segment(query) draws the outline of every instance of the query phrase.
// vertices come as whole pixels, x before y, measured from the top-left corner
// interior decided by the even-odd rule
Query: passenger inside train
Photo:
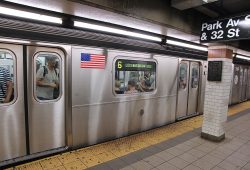
[[[123,94],[124,93],[121,89],[121,82],[120,81],[116,79],[115,82],[115,93],[118,94]]]
[[[126,92],[125,90],[125,94],[138,93],[138,90],[136,90],[136,82],[133,80],[129,80],[128,83],[128,87]]]
[[[6,53],[2,53],[0,57],[0,93],[0,103],[7,103],[11,102],[14,98],[14,94],[13,77],[13,58],[11,57]]]
[[[45,59],[46,63],[46,64],[39,68],[36,74],[36,86],[37,84],[36,90],[36,94],[38,99],[41,100],[52,100],[57,98],[59,96],[55,94],[55,91],[58,91],[59,87],[59,78],[58,74],[59,70],[60,69],[56,68],[56,61],[57,57],[53,56],[40,56],[43,57]]]
[[[3,67],[0,67],[0,103],[7,103],[11,101],[12,101],[11,98],[13,89],[13,85],[11,79],[9,71]]]
[[[154,89],[154,84],[155,80],[154,78],[155,76],[149,72],[147,71],[144,72],[142,77],[140,77],[140,80],[138,86],[138,90],[141,92],[146,92],[153,91]]]

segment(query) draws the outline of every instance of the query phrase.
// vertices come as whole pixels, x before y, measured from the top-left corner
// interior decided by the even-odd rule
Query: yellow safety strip
[[[193,129],[201,127],[202,125],[203,116],[201,115],[192,118],[181,121],[175,123],[151,130],[133,135],[126,137],[121,138],[107,142],[84,148],[62,154],[50,157],[35,161],[25,164],[10,168],[7,170],[53,170],[80,170],[89,168],[97,165],[120,157],[139,150],[150,146],[176,137],[180,135],[193,130]],[[228,111],[228,115],[233,115],[246,109],[250,108],[250,101],[235,105],[231,106]]]

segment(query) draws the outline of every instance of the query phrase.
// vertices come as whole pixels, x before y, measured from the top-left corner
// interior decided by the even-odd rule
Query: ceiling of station
[[[100,20],[104,22],[111,23],[150,32],[169,36],[189,41],[198,42],[199,38],[199,32],[202,19],[203,20],[216,20],[248,13],[250,14],[250,0],[160,0],[156,1],[148,0],[52,0],[54,1],[48,0],[3,0],[5,1],[27,6],[53,11],[96,20]],[[236,40],[238,41],[223,42],[223,44],[230,45],[240,48],[244,50],[250,51],[250,40]],[[184,2],[188,3],[189,7],[185,9],[174,8],[171,4],[173,1],[178,2]]]
[[[205,5],[204,6],[213,11],[217,13],[218,13],[219,17],[225,17],[231,15],[239,14],[249,12],[250,8],[250,1],[248,0],[220,0],[212,3],[209,3]]]
[[[181,9],[175,8],[182,12],[185,13],[188,11],[197,11],[207,16],[209,20],[214,20],[221,19],[233,16],[238,16],[242,14],[250,13],[250,0],[164,0],[168,5],[174,8],[173,3],[181,3],[183,2],[184,7],[182,6],[180,7],[185,8],[185,2],[187,6],[187,8],[185,9]],[[116,4],[121,4],[114,0],[109,0],[111,1],[103,0],[70,0],[85,3],[87,2],[91,4],[95,4],[106,7],[110,7],[110,3],[111,5],[112,3],[114,8]],[[223,45],[224,44],[233,46],[245,50],[250,51],[250,40],[235,40],[237,41],[223,42]],[[186,39],[190,38],[185,34],[186,35],[184,35],[177,31],[179,36]],[[127,3],[133,4],[136,0],[128,0]],[[170,37],[171,36],[178,38],[178,37],[171,33]],[[141,6],[143,6],[142,3]]]

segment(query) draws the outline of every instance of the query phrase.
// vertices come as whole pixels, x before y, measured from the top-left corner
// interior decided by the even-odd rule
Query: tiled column
[[[232,61],[233,51],[229,49],[209,49],[208,54],[208,61],[222,61],[222,76],[221,81],[208,81],[207,79],[205,90],[204,114],[202,129],[201,137],[208,139],[208,140],[219,141],[223,140],[225,138],[225,134],[224,125],[227,119],[228,106],[229,100],[230,88],[232,73]]]

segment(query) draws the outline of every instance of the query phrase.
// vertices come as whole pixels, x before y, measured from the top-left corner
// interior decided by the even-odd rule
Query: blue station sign
[[[250,14],[246,15],[219,20],[215,21],[207,22],[202,23],[201,30],[200,41],[204,43],[208,42],[225,41],[243,39],[250,39]]]

